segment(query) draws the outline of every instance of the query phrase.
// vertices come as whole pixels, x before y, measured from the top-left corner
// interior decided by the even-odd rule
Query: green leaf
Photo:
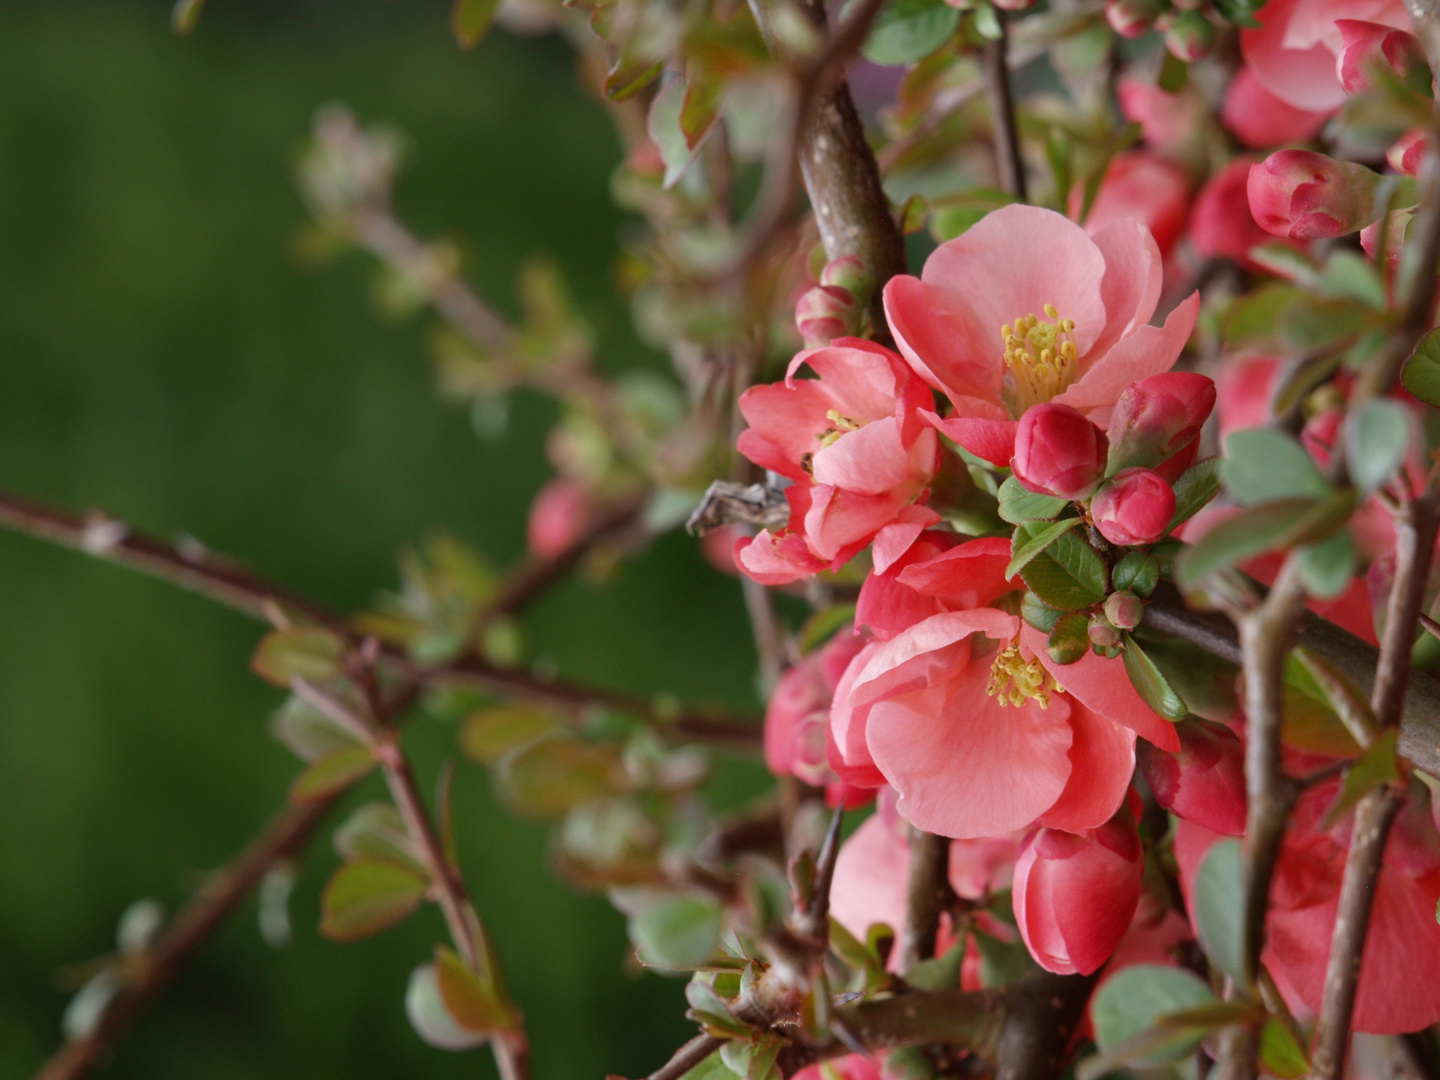
[[[1178,478],[1173,488],[1176,499],[1176,510],[1169,526],[1169,531],[1188,520],[1213,499],[1220,489],[1220,477],[1221,459],[1215,456],[1196,462]]]
[[[901,66],[916,61],[933,52],[948,42],[958,28],[961,17],[960,11],[941,0],[890,0],[880,11],[861,50],[866,59],[883,66]],[[853,6],[853,2],[846,5],[846,11]]]
[[[661,901],[645,909],[631,919],[628,926],[630,938],[637,948],[643,962],[653,966],[674,969],[689,969],[702,964],[710,958],[718,943],[721,925],[722,909],[717,901],[708,897],[676,897]]]
[[[1319,293],[1324,297],[1356,300],[1378,311],[1383,311],[1386,305],[1384,285],[1374,264],[1359,252],[1343,249],[1333,253],[1325,264],[1318,286]]]
[[[352,941],[373,935],[405,919],[415,910],[427,891],[429,883],[427,878],[394,863],[363,860],[341,865],[330,879],[321,898],[321,934],[335,941]]]
[[[1066,532],[1027,565],[1022,576],[1027,586],[1048,605],[1068,611],[1088,607],[1103,601],[1106,594],[1107,574],[1104,562],[1087,541],[1070,532]]]
[[[1325,691],[1320,688],[1315,678],[1296,657],[1297,648],[1286,659],[1283,671],[1281,738],[1287,746],[1310,753],[1318,753],[1333,757],[1357,757],[1362,752],[1360,745],[1330,706]]]
[[[1105,981],[1093,998],[1091,1012],[1097,1044],[1108,1050],[1135,1036],[1156,1026],[1156,1022],[1166,1015],[1215,1003],[1217,999],[1206,984],[1194,974],[1175,967],[1155,965],[1137,965],[1123,969]],[[1153,1055],[1135,1059],[1136,1064],[1154,1065],[1174,1060],[1189,1048],[1163,1048]],[[1198,1035],[1188,1043],[1191,1048],[1199,1039]]]
[[[1260,1061],[1266,1072],[1285,1080],[1296,1080],[1310,1071],[1310,1064],[1303,1048],[1286,1026],[1274,1017],[1268,1017],[1262,1027],[1260,1041]]]
[[[558,817],[579,803],[622,791],[628,784],[617,750],[612,744],[587,745],[560,733],[533,740],[504,754],[496,765],[499,794],[518,813],[539,818]]]
[[[724,1064],[719,1051],[715,1051],[686,1073],[680,1080],[742,1080]]]
[[[1307,647],[1297,646],[1292,651],[1286,668],[1287,681],[1319,700],[1334,713],[1353,739],[1353,748],[1369,745],[1374,739],[1378,723],[1368,701],[1351,680],[1323,657]],[[1291,678],[1290,663],[1298,664],[1309,679]]]
[[[1344,592],[1353,577],[1356,561],[1354,546],[1349,533],[1344,530],[1322,541],[1298,549],[1297,554],[1299,572],[1308,594],[1320,598],[1332,598]]]
[[[1088,633],[1089,619],[1084,613],[1075,612],[1067,615],[1057,621],[1051,630],[1047,642],[1047,653],[1053,661],[1061,665],[1073,663],[1083,658],[1090,648],[1090,641]]]
[[[454,0],[450,18],[452,33],[459,44],[464,48],[472,48],[487,34],[498,8],[500,0]]]
[[[426,868],[396,808],[391,803],[371,802],[360,806],[335,833],[333,841],[337,853],[348,862],[369,861],[393,863],[422,876],[426,875]]]
[[[482,1044],[487,1037],[485,1033],[465,1029],[458,1024],[447,1008],[441,992],[435,963],[428,963],[418,966],[411,976],[407,989],[405,1001],[406,1012],[416,1033],[429,1045],[442,1049],[457,1051],[470,1049]]]
[[[1368,494],[1389,480],[1400,467],[1413,438],[1406,408],[1398,402],[1386,399],[1370,399],[1346,417],[1342,436],[1351,479],[1361,492]]]
[[[1082,522],[1080,518],[1070,518],[1046,523],[1027,523],[1016,530],[1012,542],[1013,557],[1003,573],[1006,579],[1014,577],[1061,536]]]
[[[1034,973],[1037,967],[1023,941],[1003,942],[985,933],[976,933],[973,938],[980,956],[980,975],[982,986],[987,988],[1005,985],[1016,982]]]
[[[1055,496],[1033,493],[1027,490],[1013,476],[1008,478],[1001,484],[998,495],[998,512],[1001,519],[1011,524],[1019,524],[1035,520],[1054,520],[1069,504],[1069,500]]]
[[[466,1031],[487,1034],[514,1029],[516,1017],[494,985],[469,968],[453,950],[445,946],[437,946],[435,968],[438,990],[446,1010],[460,1028]]]
[[[719,115],[719,109],[724,89],[724,81],[707,71],[701,70],[692,74],[686,81],[684,98],[679,117],[679,124],[689,150],[696,151],[706,138]]]
[[[1255,28],[1261,25],[1255,15],[1266,0],[1215,0],[1214,8],[1225,20],[1238,27]]]
[[[1190,713],[1204,718],[1223,722],[1234,716],[1237,706],[1235,687],[1237,672],[1235,665],[1216,657],[1197,646],[1176,638],[1160,636],[1148,637],[1142,643],[1146,655],[1155,665],[1185,703]]]
[[[1116,563],[1111,572],[1112,588],[1117,591],[1130,591],[1143,598],[1149,597],[1159,581],[1159,561],[1143,550],[1133,550],[1128,552]]]
[[[1251,260],[1273,274],[1308,289],[1316,289],[1321,281],[1318,269],[1305,253],[1281,242],[1268,242],[1252,247],[1249,254]]]
[[[961,235],[994,209],[1014,203],[1016,199],[1010,193],[993,189],[976,188],[959,194],[938,199],[933,202],[929,220],[931,233],[937,242],[944,242]]]
[[[1123,659],[1126,672],[1138,694],[1153,711],[1172,722],[1183,720],[1188,712],[1185,702],[1179,696],[1154,662],[1144,651],[1131,634],[1125,632],[1122,636],[1123,644]]]
[[[602,90],[611,101],[622,101],[639,93],[652,83],[664,70],[663,61],[656,61],[647,56],[635,56],[627,47],[621,51],[602,84]]]
[[[1431,330],[1422,337],[1402,369],[1401,382],[1407,391],[1421,401],[1434,407],[1440,407],[1440,328]]]
[[[377,763],[369,747],[357,742],[335,751],[311,764],[293,782],[288,796],[292,803],[301,804],[321,801],[353,785],[375,768]]]
[[[1271,401],[1271,414],[1277,416],[1286,415],[1333,375],[1342,362],[1342,356],[1332,353],[1307,359],[1283,372],[1272,394]]]
[[[647,126],[650,137],[658,148],[665,166],[663,187],[668,189],[677,182],[696,157],[681,126],[681,116],[685,95],[685,84],[683,78],[673,77],[667,81],[653,99],[648,116]]]
[[[1202,859],[1196,877],[1193,894],[1195,925],[1201,947],[1216,968],[1238,982],[1242,981],[1242,958],[1244,891],[1240,842],[1234,839],[1224,839],[1212,845]]]
[[[803,624],[796,638],[796,643],[802,654],[807,654],[826,642],[837,632],[853,623],[857,605],[851,604],[836,604],[815,613]]]
[[[263,679],[281,687],[289,687],[293,679],[300,678],[314,682],[326,680],[338,673],[345,647],[341,638],[332,631],[317,627],[297,627],[292,629],[272,631],[261,640],[251,660],[252,670]]]
[[[959,988],[960,970],[965,951],[963,939],[950,948],[944,955],[916,963],[905,973],[905,980],[910,986],[922,990],[953,990]]]
[[[272,732],[303,761],[315,762],[343,748],[359,745],[355,735],[299,697],[291,696],[275,713],[272,720]]]
[[[559,726],[554,717],[537,708],[521,704],[504,704],[480,709],[468,716],[460,730],[458,740],[460,748],[467,756],[484,765],[492,765],[506,752],[558,730]]]
[[[1354,508],[1354,493],[1346,490],[1321,501],[1305,499],[1283,499],[1256,506],[1218,524],[1179,557],[1176,569],[1181,587],[1193,588],[1211,573],[1229,568],[1240,562],[1267,551],[1326,538],[1344,525]]]
[[[1322,826],[1322,831],[1328,831],[1368,793],[1383,785],[1399,781],[1400,775],[1396,753],[1396,728],[1388,728],[1380,735],[1362,757],[1351,765],[1345,773],[1340,795],[1328,812]]]
[[[1027,591],[1022,598],[1021,614],[1027,623],[1044,633],[1049,633],[1054,626],[1066,613],[1061,610],[1053,608],[1046,604],[1034,593]]]
[[[1310,456],[1293,436],[1275,429],[1257,428],[1230,433],[1225,442],[1225,457],[1221,464],[1221,477],[1228,492],[1242,505],[1248,507],[1277,500],[1296,498],[1323,499],[1331,493],[1330,486],[1324,480]]]

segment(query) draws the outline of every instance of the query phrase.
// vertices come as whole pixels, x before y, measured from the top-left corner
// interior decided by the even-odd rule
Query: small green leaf
[[[890,0],[880,11],[861,50],[863,55],[872,62],[884,66],[901,66],[923,58],[948,42],[958,28],[961,17],[960,11],[941,0]]]
[[[1014,196],[1006,192],[990,189],[972,189],[958,195],[938,199],[933,203],[929,220],[931,235],[939,242],[944,242],[961,235],[993,210],[1015,202]]]
[[[332,631],[317,627],[297,627],[292,629],[272,631],[261,640],[251,660],[251,666],[257,675],[276,686],[289,687],[293,679],[300,678],[314,682],[330,678],[338,672],[345,648],[343,640]]]
[[[1061,497],[1033,493],[1027,490],[1013,476],[1008,478],[1001,484],[998,495],[998,512],[1001,519],[1011,524],[1019,524],[1035,520],[1053,520],[1069,505],[1069,501]]]
[[[1016,982],[1033,974],[1038,969],[1023,941],[1003,942],[985,933],[975,933],[974,939],[980,958],[980,976],[982,985],[986,988],[1005,985]]]
[[[1048,605],[1068,611],[1088,607],[1103,601],[1106,595],[1107,573],[1104,562],[1087,541],[1072,532],[1066,532],[1027,565],[1022,576],[1027,586]]]
[[[1325,599],[1336,597],[1345,590],[1352,580],[1356,563],[1356,553],[1349,533],[1343,530],[1322,541],[1297,549],[1298,568],[1307,592],[1313,596]]]
[[[348,862],[369,861],[393,863],[422,876],[426,873],[425,865],[396,808],[389,803],[371,802],[360,806],[335,833],[333,843],[338,854]]]
[[[1237,672],[1235,665],[1216,657],[1197,646],[1174,637],[1147,637],[1143,644],[1146,656],[1151,660],[1185,703],[1190,713],[1204,718],[1223,722],[1234,716],[1237,706],[1235,687]]]
[[[349,746],[340,748],[310,765],[293,782],[288,796],[292,803],[301,804],[321,801],[353,785],[375,768],[377,763],[369,747],[358,743],[353,743]]]
[[[1324,539],[1343,526],[1354,509],[1355,499],[1353,491],[1342,491],[1322,501],[1303,499],[1283,499],[1258,505],[1215,526],[1179,557],[1176,568],[1181,587],[1193,588],[1211,573],[1226,569],[1263,552]]]
[[[458,740],[460,748],[466,755],[481,764],[492,765],[506,752],[557,730],[559,726],[554,717],[537,708],[521,704],[505,704],[480,709],[468,716],[461,727]]]
[[[1358,746],[1371,745],[1378,727],[1378,722],[1368,702],[1351,680],[1323,657],[1307,647],[1297,646],[1292,651],[1293,662],[1299,665],[1309,677],[1308,683],[1301,684],[1300,679],[1290,678],[1286,681],[1300,685],[1302,689],[1323,702],[1344,725]],[[1287,677],[1290,665],[1287,661]]]
[[[681,77],[671,77],[661,88],[652,101],[647,124],[649,135],[659,150],[665,166],[663,187],[668,189],[677,182],[696,157],[681,126],[681,116],[685,95],[685,83]]]
[[[1093,997],[1091,1012],[1097,1044],[1107,1050],[1155,1026],[1157,1021],[1166,1015],[1215,1003],[1217,999],[1206,984],[1195,975],[1180,968],[1156,965],[1136,965],[1124,969],[1107,979]],[[1134,1063],[1159,1064],[1173,1060],[1185,1051],[1171,1048],[1161,1051],[1153,1057],[1141,1057]],[[1191,1048],[1200,1039],[1198,1035],[1190,1043]]]
[[[428,879],[394,863],[364,860],[341,865],[332,876],[321,898],[322,915],[320,929],[324,936],[337,941],[352,941],[373,935],[405,919],[416,909],[428,888]]]
[[[719,1050],[707,1057],[684,1075],[680,1080],[742,1080],[723,1063]]]
[[[1225,457],[1221,465],[1221,475],[1226,489],[1238,502],[1247,507],[1277,500],[1298,498],[1323,499],[1331,492],[1311,457],[1291,435],[1274,429],[1256,428],[1231,433],[1225,440]]]
[[[953,990],[959,988],[960,970],[965,951],[963,939],[950,948],[944,955],[916,963],[905,973],[905,980],[910,986],[922,990]]]
[[[705,963],[715,950],[719,939],[722,911],[718,902],[709,897],[676,897],[661,901],[645,909],[629,921],[629,933],[640,954],[642,961],[653,966],[674,969],[689,969]]]
[[[498,793],[516,812],[539,818],[558,817],[579,803],[622,791],[628,784],[616,747],[611,744],[588,745],[557,733],[530,741],[502,755],[497,764]]]
[[[1047,653],[1054,662],[1063,665],[1073,663],[1083,658],[1090,648],[1088,632],[1089,619],[1083,613],[1075,612],[1067,615],[1057,621],[1051,630],[1047,642]]]
[[[454,0],[450,17],[452,33],[459,44],[466,49],[474,47],[487,33],[498,9],[500,0]]]
[[[307,762],[315,762],[341,749],[358,745],[356,736],[298,696],[291,696],[275,713],[272,720],[272,732],[300,758]]]
[[[626,47],[621,51],[602,84],[603,91],[611,101],[621,101],[638,94],[660,76],[664,69],[663,61],[654,61],[649,56],[634,56]]]
[[[1143,598],[1149,597],[1159,581],[1159,561],[1143,550],[1130,550],[1113,567],[1111,575],[1113,589],[1117,591],[1130,591]]]
[[[1066,613],[1044,603],[1035,593],[1027,591],[1022,598],[1021,614],[1027,623],[1044,633],[1049,633],[1053,627]]]
[[[1175,691],[1157,666],[1130,634],[1126,633],[1122,635],[1124,667],[1131,683],[1144,701],[1154,712],[1173,722],[1183,720],[1188,712],[1186,704]]]
[[[719,115],[719,109],[724,89],[724,81],[709,72],[702,70],[694,73],[686,81],[684,98],[679,117],[679,124],[689,150],[697,150],[708,134]]]
[[[1345,774],[1340,795],[1328,812],[1322,826],[1322,831],[1328,831],[1368,793],[1385,784],[1396,782],[1400,776],[1396,753],[1397,729],[1389,728],[1380,735],[1362,757],[1351,765]]]
[[[1346,417],[1342,436],[1351,478],[1362,493],[1369,493],[1388,481],[1400,467],[1413,439],[1407,410],[1398,402],[1385,399],[1371,399]]]
[[[1016,530],[1012,543],[1013,557],[1003,573],[1006,579],[1012,578],[1049,547],[1062,535],[1082,522],[1080,518],[1069,518],[1064,520],[1045,523],[1027,523]]]
[[[1242,981],[1242,956],[1244,893],[1240,843],[1233,839],[1224,839],[1212,845],[1201,860],[1193,891],[1194,917],[1200,945],[1215,967],[1238,982]]]
[[[1215,497],[1220,488],[1220,458],[1212,457],[1196,462],[1178,478],[1173,488],[1176,499],[1176,510],[1169,527],[1170,531],[1192,517]]]
[[[437,985],[446,1010],[462,1030],[488,1035],[516,1027],[516,1018],[494,985],[469,968],[452,949],[440,945],[436,951],[435,969]]]
[[[1407,391],[1419,400],[1434,407],[1440,407],[1440,328],[1431,330],[1423,336],[1403,367],[1401,375],[1401,383]]]
[[[450,1013],[441,994],[435,964],[428,963],[418,966],[411,976],[407,989],[405,1002],[406,1012],[416,1033],[429,1045],[445,1050],[462,1051],[481,1045],[487,1037],[485,1033],[463,1029]]]
[[[1356,300],[1378,311],[1384,311],[1386,304],[1384,285],[1374,264],[1359,252],[1343,249],[1334,252],[1325,264],[1318,286],[1319,293],[1324,297]]]
[[[1266,1072],[1285,1080],[1297,1080],[1310,1071],[1310,1064],[1304,1050],[1287,1027],[1274,1017],[1268,1017],[1262,1027],[1260,1042],[1260,1061]]]

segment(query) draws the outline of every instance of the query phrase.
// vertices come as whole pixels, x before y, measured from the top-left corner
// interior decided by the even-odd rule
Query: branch
[[[996,6],[994,11],[999,29],[999,37],[985,45],[983,57],[984,88],[991,112],[997,172],[1001,187],[1022,202],[1027,201],[1027,186],[1016,121],[1007,55],[1006,11]]]
[[[277,813],[261,833],[221,870],[217,871],[171,921],[148,952],[136,974],[111,1000],[93,1029],[82,1038],[67,1043],[39,1070],[34,1080],[79,1080],[100,1062],[142,1014],[164,992],[193,956],[257,887],[272,866],[301,852],[339,798],[340,794],[302,806],[288,806]]]
[[[682,1046],[666,1064],[649,1075],[645,1080],[677,1080],[720,1048],[727,1041],[715,1036],[702,1034],[693,1038]],[[609,1080],[620,1080],[612,1076]]]
[[[941,917],[952,897],[948,876],[951,840],[911,826],[909,830],[909,874],[905,929],[901,944],[900,961],[902,975],[918,962],[934,957]]]

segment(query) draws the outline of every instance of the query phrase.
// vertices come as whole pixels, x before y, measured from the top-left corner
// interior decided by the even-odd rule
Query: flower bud
[[[564,477],[559,477],[547,483],[537,494],[531,504],[527,522],[527,546],[531,555],[538,559],[551,559],[566,551],[589,528],[597,509],[593,499],[586,487],[578,481]]]
[[[1120,643],[1120,635],[1115,626],[1102,613],[1096,613],[1090,617],[1087,627],[1087,636],[1092,645],[1105,649],[1113,648]]]
[[[1106,18],[1113,30],[1122,37],[1137,38],[1149,32],[1155,20],[1162,12],[1164,5],[1160,0],[1106,0],[1105,9]]]
[[[831,260],[820,273],[819,282],[820,286],[835,286],[847,292],[856,307],[863,308],[869,300],[874,288],[874,275],[858,256],[848,255]]]
[[[1089,495],[1103,475],[1108,448],[1106,436],[1096,425],[1072,407],[1051,403],[1033,406],[1022,417],[1017,428],[1012,466],[1016,478],[1027,490],[1079,500]]]
[[[1250,249],[1261,244],[1275,242],[1273,237],[1256,223],[1250,211],[1247,193],[1247,179],[1254,160],[1246,155],[1234,159],[1209,179],[1196,197],[1188,225],[1189,236],[1197,251],[1204,255],[1227,258],[1247,268],[1255,268],[1249,257]]]
[[[1191,62],[1201,59],[1208,53],[1215,40],[1216,26],[1198,11],[1183,11],[1164,33],[1165,43],[1170,52],[1180,60]]]
[[[1143,740],[1137,742],[1138,765],[1160,807],[1214,832],[1234,836],[1242,835],[1245,829],[1247,804],[1244,770],[1244,748],[1238,737],[1224,725],[1204,720],[1192,719],[1176,725],[1182,748],[1178,754],[1166,752]]]
[[[1120,629],[1129,630],[1139,625],[1144,613],[1144,603],[1138,596],[1127,590],[1121,590],[1110,595],[1105,602],[1104,609],[1105,616],[1112,625]]]
[[[1406,176],[1417,176],[1428,146],[1428,139],[1424,128],[1414,128],[1402,135],[1386,152],[1386,161],[1396,172]]]
[[[1154,467],[1177,453],[1195,440],[1217,401],[1215,385],[1207,376],[1189,372],[1169,372],[1147,377],[1122,391],[1112,412],[1107,436],[1110,443],[1107,470],[1113,473],[1132,466]]]
[[[1126,806],[1115,817],[1086,837],[1042,827],[1025,840],[1015,869],[1012,899],[1017,925],[1032,956],[1046,970],[1060,974],[1092,974],[1108,960],[1129,927],[1140,900],[1144,866],[1143,854],[1134,818]]]
[[[1175,512],[1175,496],[1169,484],[1154,471],[1143,468],[1129,468],[1118,473],[1102,486],[1091,501],[1091,516],[1096,527],[1107,540],[1119,546],[1141,545],[1151,543],[1163,536]]]
[[[1304,150],[1281,150],[1250,169],[1247,190],[1251,212],[1259,225],[1273,235],[1302,239],[1342,236],[1358,231],[1376,219],[1380,212],[1375,203],[1380,176],[1363,166]]]
[[[1023,11],[1033,6],[1036,0],[992,0],[995,7],[1008,11]]]
[[[1336,59],[1336,75],[1345,91],[1352,94],[1376,88],[1372,75],[1379,65],[1384,64],[1405,84],[1420,94],[1431,94],[1431,73],[1419,41],[1413,34],[1381,24],[1351,19],[1338,19],[1334,24],[1345,42]]]
[[[843,288],[831,285],[819,285],[803,294],[796,306],[796,324],[807,348],[825,347],[835,338],[853,334],[857,328],[859,310],[851,293]]]

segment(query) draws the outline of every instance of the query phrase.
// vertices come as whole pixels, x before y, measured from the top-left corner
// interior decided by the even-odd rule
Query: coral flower
[[[1198,309],[1198,294],[1191,296],[1170,315],[1163,328],[1149,327],[1162,287],[1162,258],[1153,238],[1139,218],[1119,220],[1092,235],[1062,215],[1039,207],[1013,205],[994,211],[957,238],[941,245],[927,260],[921,277],[898,276],[885,285],[885,311],[901,352],[921,378],[947,396],[955,410],[949,420],[931,420],[966,449],[995,464],[1010,465],[1016,421],[1033,405],[1052,401],[1075,408],[1103,427],[1119,393],[1133,382],[1171,368],[1192,330]]]

